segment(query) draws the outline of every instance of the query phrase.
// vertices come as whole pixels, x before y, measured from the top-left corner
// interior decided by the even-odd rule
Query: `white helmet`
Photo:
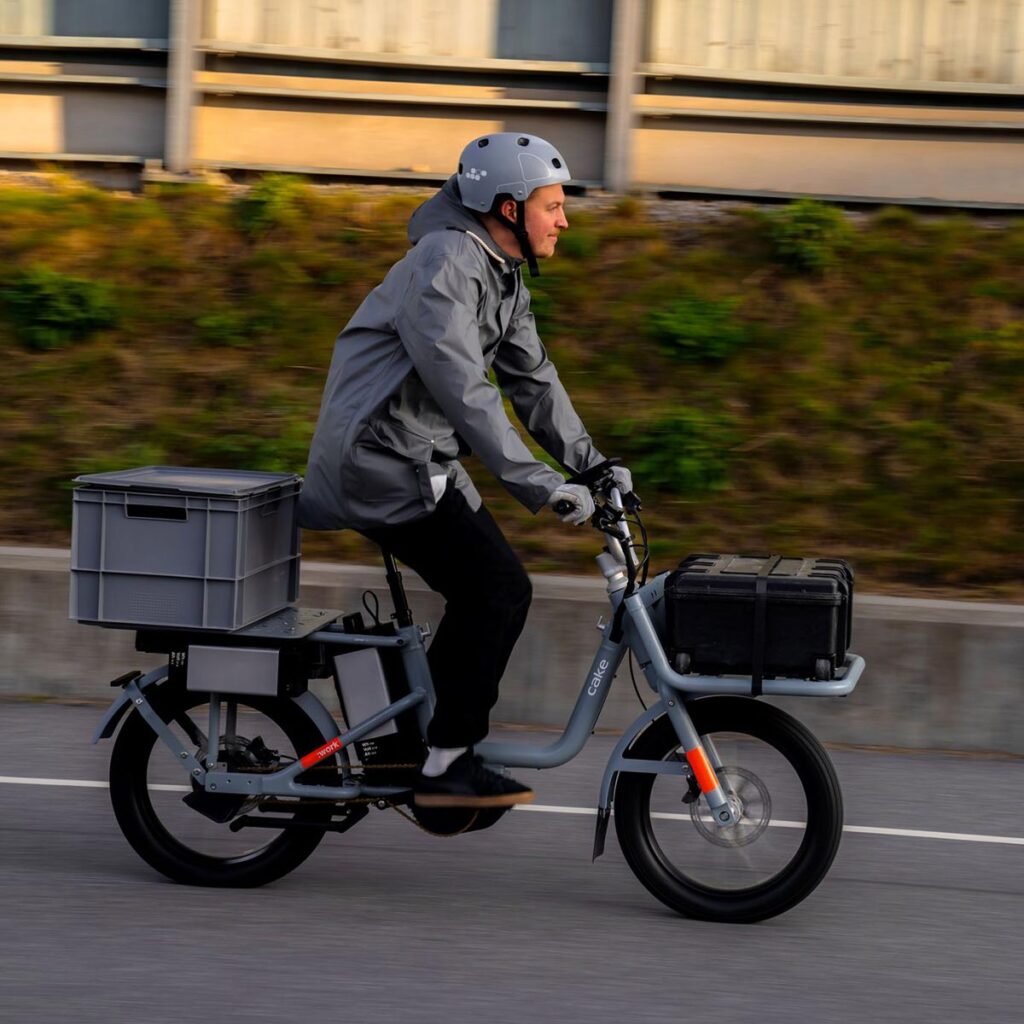
[[[476,212],[490,213],[495,197],[506,193],[518,201],[523,201],[537,188],[548,185],[569,182],[571,178],[566,162],[557,149],[545,140],[536,136],[511,132],[485,135],[469,143],[461,154],[457,177],[463,204]]]
[[[537,276],[539,271],[525,228],[524,201],[539,187],[570,182],[571,176],[565,160],[554,146],[540,137],[514,132],[490,133],[475,139],[464,148],[459,161],[457,180],[463,205],[477,213],[491,213],[508,226],[516,235],[532,275]],[[517,203],[517,218],[514,222],[506,218],[495,209],[495,200],[501,195],[510,195]]]

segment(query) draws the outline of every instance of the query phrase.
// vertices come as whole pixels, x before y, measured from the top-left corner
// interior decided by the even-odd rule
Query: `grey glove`
[[[595,511],[595,505],[589,490],[581,485],[565,483],[555,489],[548,499],[548,505],[553,508],[559,501],[566,501],[573,505],[572,511],[559,515],[560,520],[565,523],[570,523],[577,526],[586,523]]]
[[[633,486],[631,474],[629,470],[623,466],[614,466],[611,470],[614,484],[623,496],[633,490]]]

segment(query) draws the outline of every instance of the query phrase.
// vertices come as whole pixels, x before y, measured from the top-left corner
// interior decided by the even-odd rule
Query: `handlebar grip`
[[[573,511],[576,507],[573,503],[565,499],[561,499],[552,506],[556,515],[563,516]]]

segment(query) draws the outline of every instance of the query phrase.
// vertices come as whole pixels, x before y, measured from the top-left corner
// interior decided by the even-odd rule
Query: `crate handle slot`
[[[188,509],[184,507],[172,507],[156,505],[138,504],[125,504],[125,515],[129,518],[175,521],[187,521],[188,515]]]

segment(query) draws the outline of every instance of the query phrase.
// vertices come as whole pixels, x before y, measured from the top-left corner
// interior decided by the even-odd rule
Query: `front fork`
[[[677,692],[667,689],[659,691],[661,700],[645,710],[621,736],[607,763],[599,794],[593,856],[595,860],[602,854],[611,813],[612,797],[617,775],[624,772],[635,773],[668,774],[684,782],[682,765],[676,761],[645,760],[627,756],[628,750],[642,733],[661,715],[667,713],[686,754],[687,765],[693,776],[717,826],[722,828],[737,824],[742,815],[742,806],[734,793],[724,791],[718,773],[723,767],[720,756],[709,738],[701,740]]]
[[[662,701],[682,746],[689,766],[711,813],[712,818],[719,827],[726,827],[737,824],[742,811],[735,796],[727,793],[721,784],[717,770],[723,767],[717,752],[710,740],[702,743],[690,717],[676,693],[666,688],[659,688]]]

